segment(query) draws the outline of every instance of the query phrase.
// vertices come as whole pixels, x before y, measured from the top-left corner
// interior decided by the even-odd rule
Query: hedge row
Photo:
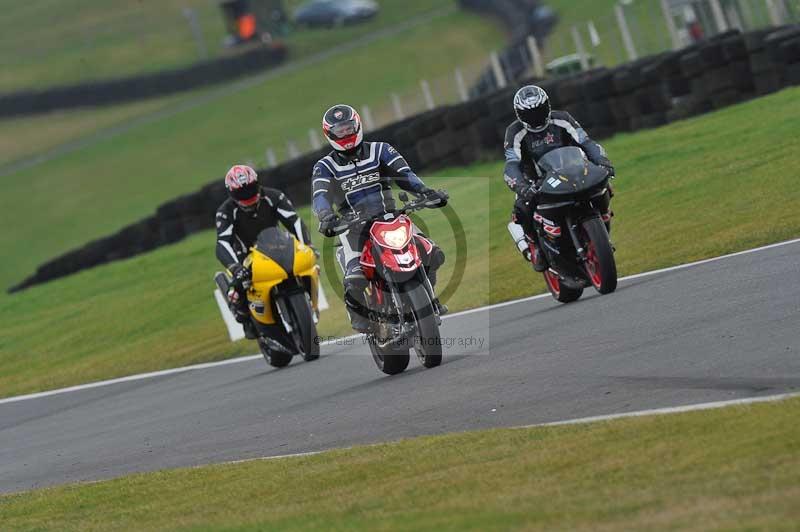
[[[90,107],[112,105],[143,99],[171,94],[227,81],[273,67],[283,62],[288,52],[282,45],[274,45],[270,47],[260,47],[233,56],[199,62],[187,67],[123,78],[95,81],[41,90],[26,90],[0,95],[0,118],[35,114],[79,107]]]
[[[800,25],[747,33],[729,32],[681,50],[649,57],[612,69],[602,68],[571,77],[545,80],[539,83],[550,93],[555,108],[567,110],[579,120],[594,138],[602,139],[617,133],[655,127],[776,91],[788,85],[800,85]],[[500,157],[504,130],[515,119],[511,103],[515,88],[509,88],[466,103],[439,108],[385,127],[368,135],[368,139],[388,141],[398,148],[419,173],[449,166],[470,164],[485,156]],[[95,241],[44,264],[33,275],[11,290],[18,290],[104,263],[131,256],[177,241],[194,232],[213,227],[214,212],[226,196],[221,178],[194,192],[161,205],[155,214],[109,237]],[[299,204],[310,203],[310,171],[316,160],[325,154],[325,150],[308,154],[271,169],[258,171],[265,183],[283,190]]]

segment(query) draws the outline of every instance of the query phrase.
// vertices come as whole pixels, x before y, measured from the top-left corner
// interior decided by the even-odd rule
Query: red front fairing
[[[370,239],[366,242],[362,252],[361,261],[366,277],[371,280],[375,275],[375,258],[373,254],[373,244],[381,250],[379,259],[384,268],[397,272],[412,272],[417,270],[422,264],[413,234],[413,226],[411,220],[404,214],[389,222],[375,221],[370,230]]]

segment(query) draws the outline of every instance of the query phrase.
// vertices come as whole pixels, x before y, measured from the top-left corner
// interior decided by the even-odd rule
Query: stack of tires
[[[763,38],[763,47],[751,57],[751,64],[767,79],[760,82],[760,91],[773,92],[785,86],[792,85],[800,85],[800,27],[796,25],[779,29],[770,33]],[[751,46],[757,46],[758,40],[754,35],[751,39]]]
[[[614,72],[612,80],[615,96],[611,97],[611,108],[617,131],[633,131],[661,126],[667,122],[666,112],[671,106],[662,80],[659,76],[657,67],[661,56],[642,59],[620,67]]]

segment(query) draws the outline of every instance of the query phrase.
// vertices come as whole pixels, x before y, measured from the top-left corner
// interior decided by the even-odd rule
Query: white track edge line
[[[771,395],[693,404],[681,406],[659,408],[613,414],[534,424],[506,427],[496,427],[476,430],[509,429],[515,430],[581,424],[589,424],[632,417],[656,416],[717,409],[733,406],[772,402],[778,402],[789,399],[800,397],[800,392]],[[333,451],[351,450],[357,447],[373,447],[378,445],[396,443],[401,440],[332,448],[323,450],[276,455],[233,460],[216,463],[193,466],[192,469],[210,466],[222,466],[269,460],[277,460],[313,456]],[[464,432],[451,433],[454,434],[463,434]],[[427,435],[419,435],[423,437]]]
[[[169,369],[83,384],[69,387],[0,399],[0,405],[90,389],[123,383],[182,373],[196,370],[207,369],[246,362],[262,358],[259,354]],[[694,267],[735,257],[800,243],[800,238],[785,241],[693,262],[627,276],[619,279],[619,281],[626,281]],[[458,312],[442,317],[446,320],[475,313],[489,311],[500,308],[550,297],[549,292],[533,296],[512,300]],[[319,343],[324,346],[361,336],[357,334]]]

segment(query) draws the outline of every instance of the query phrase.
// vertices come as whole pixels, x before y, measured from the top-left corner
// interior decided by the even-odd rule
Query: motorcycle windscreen
[[[607,170],[588,161],[582,149],[577,147],[564,147],[552,151],[543,156],[538,163],[545,176],[541,186],[541,192],[546,195],[553,196],[564,196],[578,194],[589,190],[601,184],[606,179],[608,174]]]
[[[286,232],[276,227],[270,227],[262,231],[258,236],[255,248],[260,252],[275,262],[291,276],[294,268],[294,259],[295,251],[294,238]]]

